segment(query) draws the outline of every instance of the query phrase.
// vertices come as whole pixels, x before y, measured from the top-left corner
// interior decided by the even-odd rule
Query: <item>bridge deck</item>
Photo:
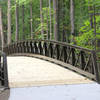
[[[28,57],[9,57],[7,58],[8,62],[8,73],[9,83],[10,87],[18,87],[33,86],[50,85],[67,84],[75,84],[86,83],[90,83],[93,82],[88,79],[67,69],[61,67],[61,66],[51,63],[47,61],[41,60],[36,58]]]

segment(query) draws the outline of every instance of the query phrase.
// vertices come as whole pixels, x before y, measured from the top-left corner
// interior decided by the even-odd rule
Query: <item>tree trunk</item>
[[[42,39],[44,39],[44,29],[43,25],[44,23],[43,19],[42,6],[42,0],[40,0],[40,12],[41,24],[41,31]]]
[[[31,39],[33,39],[33,25],[32,21],[33,23],[32,14],[32,0],[30,3],[30,16],[31,20],[30,18],[31,31]]]
[[[22,5],[22,27],[23,37],[23,41],[25,38],[25,34],[24,29],[25,31],[24,20],[24,5]]]
[[[4,37],[3,30],[2,17],[2,8],[0,6],[0,38],[1,42],[0,40],[2,49],[3,52],[4,42]]]
[[[47,21],[47,33],[46,31],[47,35],[47,40],[49,40],[50,35],[49,37],[48,26],[48,0],[46,2],[46,7],[47,7],[46,11]]]
[[[94,39],[95,37],[94,41],[94,45],[95,49],[94,47],[95,51],[97,46],[96,40],[97,42],[96,34],[97,36],[96,27],[96,19],[95,12],[96,14],[95,4],[94,6],[94,37],[95,35]]]
[[[58,40],[58,23],[57,10],[58,6],[57,8],[58,1],[57,0],[53,0],[53,4],[54,14],[54,38],[57,42]]]
[[[93,11],[93,7],[89,5],[88,9],[90,13],[89,12],[90,16],[89,14],[90,18],[90,24],[91,28],[95,27],[93,25],[93,13],[90,12]]]
[[[15,17],[16,21],[16,32],[15,37],[15,41],[18,41],[19,33],[19,9],[18,0],[15,1],[16,5]]]
[[[75,35],[75,31],[74,20],[74,0],[70,0],[70,16],[71,28],[71,35]]]
[[[50,22],[50,40],[52,40],[52,21],[51,8],[51,0],[49,0],[49,10]]]
[[[63,8],[62,13],[62,20],[63,22],[62,21],[63,25],[62,34],[63,32],[62,37],[62,42],[66,42],[66,34],[64,26],[65,28],[65,9],[64,11],[65,7],[65,3],[64,5],[65,0],[62,0],[62,10]]]
[[[8,0],[8,37],[7,35],[8,40],[8,44],[12,43],[11,42],[11,2],[12,1]]]

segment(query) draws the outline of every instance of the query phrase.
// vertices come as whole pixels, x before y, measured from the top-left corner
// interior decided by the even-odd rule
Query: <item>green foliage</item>
[[[92,44],[92,42],[94,38],[93,30],[91,30],[86,32],[85,32],[79,36],[78,36],[75,38],[76,42],[77,45],[83,47],[87,48],[92,49],[94,48]],[[84,30],[83,29],[83,31],[84,31]]]
[[[75,37],[75,41],[74,42],[79,46],[85,47],[86,48],[93,49],[94,47],[93,43],[95,40],[96,38],[97,40],[100,39],[100,34],[97,33],[100,33],[100,26],[99,28],[100,24],[99,26],[100,20],[100,16],[97,16],[96,19],[96,31],[97,35],[95,37],[94,29],[91,29],[90,25],[90,21],[88,20],[85,21],[83,26],[80,28],[78,36]]]
[[[75,18],[74,23],[75,21],[75,35],[77,36],[71,36],[70,31],[71,33],[70,15],[70,0],[58,0],[59,7],[58,14],[58,29],[60,37],[60,42],[62,39],[62,34],[64,30],[65,34],[65,35],[67,39],[67,42],[73,38],[76,45],[78,45],[87,48],[93,49],[95,47],[92,45],[95,39],[100,39],[100,16],[97,16],[96,19],[96,32],[97,34],[95,38],[94,29],[91,29],[90,24],[90,17],[88,13],[92,13],[94,12],[93,10],[88,12],[89,6],[93,6],[94,8],[94,3],[96,6],[100,6],[100,0],[74,0],[75,6],[74,12]],[[45,36],[46,38],[47,36],[47,32],[46,34],[47,29],[50,33],[50,28],[49,30],[50,24],[50,14],[49,3],[47,8],[47,4],[46,4],[48,0],[43,0],[42,10],[43,18],[44,23],[41,26],[40,13],[40,1],[38,0],[17,0],[17,2],[19,6],[19,37],[20,41],[23,37],[23,34],[25,35],[26,39],[30,38],[30,3],[32,3],[33,17],[32,15],[33,26],[33,30],[34,38],[36,39],[40,39]],[[15,41],[15,33],[16,29],[15,20],[15,0],[11,0],[11,16],[12,34],[12,40]],[[4,31],[6,37],[7,35],[7,3],[5,0],[1,0],[0,3],[2,6],[4,18],[3,16]],[[55,22],[54,19],[53,2],[53,0],[51,0],[51,6],[52,28],[52,39],[54,39],[54,31],[53,27]],[[23,28],[22,23],[22,22],[22,5],[24,5],[24,28],[25,26],[24,34],[22,29]],[[41,35],[41,31],[43,25],[44,33],[44,36]],[[100,8],[96,8],[96,11],[99,11],[100,9]],[[48,21],[48,25],[47,23]],[[93,21],[94,23],[94,20]]]

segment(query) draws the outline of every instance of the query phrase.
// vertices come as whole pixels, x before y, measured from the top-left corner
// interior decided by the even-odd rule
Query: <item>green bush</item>
[[[94,28],[92,29],[90,26],[90,21],[88,20],[85,21],[83,26],[80,28],[78,36],[75,36],[74,41],[76,44],[76,45],[91,49],[94,49],[94,45],[92,44],[95,42],[96,38],[97,40],[100,39],[100,34],[97,33],[100,33],[100,28],[98,27],[100,27],[99,23],[100,21],[100,17],[97,17],[96,20],[97,25],[96,26],[96,31],[97,35],[95,37]],[[97,41],[96,40],[96,42],[97,42]]]

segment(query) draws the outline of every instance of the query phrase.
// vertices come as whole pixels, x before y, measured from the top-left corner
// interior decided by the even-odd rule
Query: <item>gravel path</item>
[[[73,84],[88,83],[92,83],[92,81],[88,80],[88,79],[73,72],[61,67],[61,66],[55,64],[42,60],[30,57],[9,57],[7,58],[8,62],[8,73],[9,83],[10,87],[22,87],[33,86],[50,85],[56,85],[60,84],[58,85],[65,84]]]

